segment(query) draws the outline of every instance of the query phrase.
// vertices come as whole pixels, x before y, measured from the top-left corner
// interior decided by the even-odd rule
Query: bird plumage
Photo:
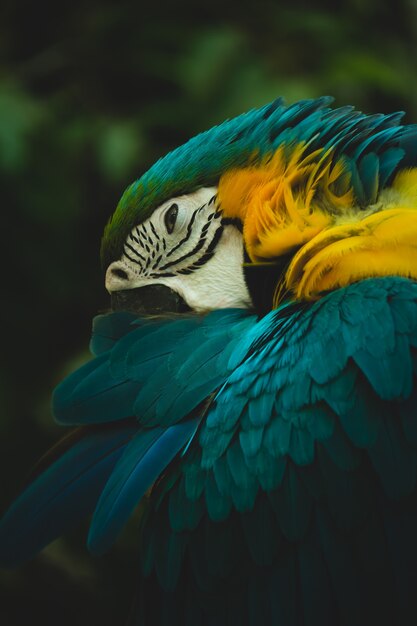
[[[124,241],[129,231],[136,223],[145,221],[159,204],[170,197],[189,193],[201,187],[217,184],[221,176],[229,170],[257,164],[284,145],[291,155],[293,146],[302,142],[307,145],[306,153],[332,150],[335,157],[342,156],[351,175],[356,197],[360,205],[375,202],[377,191],[385,187],[400,164],[403,169],[415,165],[417,154],[416,139],[417,125],[400,126],[403,113],[366,115],[348,106],[332,110],[329,105],[334,101],[331,97],[323,97],[315,100],[304,100],[286,107],[281,98],[265,106],[240,115],[196,136],[158,161],[140,178],[126,189],[115,212],[105,230],[102,245],[102,259],[105,266],[120,255]]]
[[[64,380],[54,392],[53,411],[59,424],[79,427],[76,438],[46,461],[0,522],[0,560],[5,565],[22,562],[87,514],[93,514],[87,545],[94,554],[108,550],[139,500],[147,499],[141,522],[140,583],[132,624],[144,626],[256,625],[295,626],[415,623],[417,610],[414,587],[417,576],[417,281],[416,236],[417,182],[417,126],[400,126],[401,114],[367,116],[348,107],[332,110],[328,98],[285,106],[280,100],[209,130],[163,158],[126,191],[103,237],[102,256],[106,268],[115,270],[114,290],[141,290],[144,285],[183,286],[181,293],[189,310],[173,315],[148,315],[119,311],[95,318],[91,344],[92,360]],[[220,246],[231,254],[243,280],[242,261],[261,277],[265,269],[272,272],[272,291],[262,312],[244,304],[210,306],[211,283],[204,278],[212,274],[226,292],[239,280],[236,272],[221,271]],[[156,246],[162,247],[174,276],[159,276]],[[248,288],[256,307],[255,292],[265,285],[261,279]],[[194,309],[195,289],[202,284],[202,304]],[[124,257],[127,241],[132,259]]]

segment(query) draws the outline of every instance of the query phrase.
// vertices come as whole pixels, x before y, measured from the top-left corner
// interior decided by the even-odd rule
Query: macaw
[[[92,359],[64,380],[53,393],[53,412],[59,424],[77,427],[47,455],[0,522],[0,561],[5,567],[20,564],[88,515],[92,515],[87,544],[93,555],[108,551],[138,503],[142,502],[140,521],[140,582],[131,624],[146,626],[317,626],[417,624],[417,125],[401,125],[402,114],[366,115],[351,107],[333,108],[329,97],[285,105],[281,99],[225,122],[197,136],[159,160],[125,191],[103,235],[101,255],[113,311],[94,318],[91,345]]]

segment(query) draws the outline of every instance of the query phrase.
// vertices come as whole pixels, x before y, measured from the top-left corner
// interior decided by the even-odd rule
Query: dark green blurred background
[[[1,505],[8,504],[33,463],[62,433],[50,415],[49,399],[52,388],[67,372],[86,359],[91,317],[108,306],[98,254],[101,232],[125,186],[170,148],[223,119],[283,95],[290,101],[327,94],[335,95],[337,105],[352,104],[367,112],[407,111],[407,122],[417,121],[417,0],[399,0],[390,4],[372,0],[330,1],[253,2],[214,0],[198,5],[195,1],[159,2],[58,2],[52,5],[40,2],[3,0],[0,18],[0,168],[3,247],[6,251],[2,265],[2,370],[0,382],[1,412]],[[85,528],[53,544],[36,560],[17,571],[0,573],[0,621],[3,626],[22,626],[28,624],[98,626],[122,625],[136,581],[135,528],[134,523],[109,556],[94,561],[84,550]]]

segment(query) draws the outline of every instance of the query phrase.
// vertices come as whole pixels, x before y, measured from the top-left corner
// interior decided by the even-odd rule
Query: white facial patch
[[[106,274],[106,287],[109,292],[136,288],[153,284],[163,284],[178,293],[193,310],[202,311],[228,307],[249,308],[252,303],[244,280],[243,267],[243,240],[238,228],[223,219],[217,208],[216,187],[202,188],[191,194],[170,199],[155,210],[150,218],[132,229],[126,240],[121,258],[110,265]]]

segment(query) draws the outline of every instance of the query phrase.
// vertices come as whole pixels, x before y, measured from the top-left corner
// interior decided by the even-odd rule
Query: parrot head
[[[130,294],[145,311],[155,309],[180,311],[190,309],[198,311],[229,307],[249,307],[251,302],[242,271],[243,255],[243,242],[241,232],[223,217],[218,204],[216,187],[202,187],[194,192],[169,198],[155,209],[150,217],[132,228],[124,242],[122,255],[108,266],[106,274],[106,286],[116,303],[122,306]],[[131,294],[131,289],[140,291]]]
[[[227,307],[256,308],[261,314],[276,306],[284,299],[313,300],[330,290],[369,277],[392,274],[416,277],[417,251],[414,243],[417,239],[417,170],[408,167],[415,162],[416,152],[413,127],[398,125],[402,114],[366,115],[348,107],[330,109],[331,98],[326,97],[285,106],[281,99],[237,117],[198,135],[157,162],[125,191],[104,233],[101,252],[106,275],[106,287],[112,297],[113,308],[122,308],[147,313],[190,310],[200,312]]]

